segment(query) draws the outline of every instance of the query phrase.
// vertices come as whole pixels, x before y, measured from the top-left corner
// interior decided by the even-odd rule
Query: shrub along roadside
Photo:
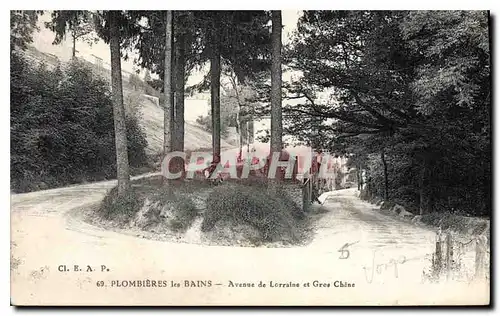
[[[198,209],[190,196],[186,194],[183,194],[170,185],[161,187],[150,197],[151,200],[157,207],[158,216],[163,219],[171,230],[179,232],[186,231],[191,226],[198,214]]]
[[[184,232],[190,227],[197,216],[199,211],[196,206],[186,188],[180,188],[174,185],[163,185],[154,179],[142,179],[133,181],[134,184],[124,198],[117,198],[117,187],[109,191],[101,203],[96,214],[103,220],[112,222],[112,226],[125,227],[130,227],[134,226],[143,229],[150,228],[154,226],[162,225],[174,232]]]
[[[35,66],[26,61],[20,52],[14,52],[11,57],[11,189],[15,192],[27,192],[89,181],[96,181],[116,177],[116,167],[113,114],[109,85],[105,80],[94,74],[90,68],[81,62],[75,61],[50,69],[44,65]],[[128,115],[126,120],[129,157],[129,162],[132,170],[140,168],[147,164],[145,150],[147,143],[144,135],[134,115]]]
[[[300,210],[293,200],[283,192],[279,194],[273,195],[268,192],[265,187],[258,187],[231,183],[227,183],[219,186],[214,189],[208,201],[202,224],[202,231],[206,232],[216,229],[217,222],[222,222],[226,225],[236,226],[241,224],[250,226],[258,230],[262,241],[266,242],[285,241],[294,243],[300,241],[299,231],[300,221],[300,214],[296,209]]]
[[[102,217],[103,219],[116,221],[117,223],[124,224],[130,220],[138,211],[143,205],[145,197],[133,186],[123,197],[119,198],[117,187],[115,187],[110,190],[103,200],[98,210],[98,215]]]

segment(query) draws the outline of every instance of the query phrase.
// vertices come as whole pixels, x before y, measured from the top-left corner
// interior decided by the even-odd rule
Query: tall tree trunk
[[[246,138],[247,148],[247,152],[249,152],[249,146],[251,142],[251,136],[250,132],[251,134],[250,127],[250,123],[247,119],[246,124]]]
[[[281,97],[282,89],[281,49],[282,23],[281,11],[272,11],[272,26],[271,43],[272,47],[271,56],[271,123],[270,152],[272,157],[275,152],[281,153],[282,147],[282,101]],[[271,181],[271,186],[270,187],[272,193],[276,190],[276,184],[282,176],[280,172],[276,172],[276,181]]]
[[[73,43],[72,50],[72,58],[75,58],[76,56],[76,37],[73,33],[72,38],[72,45]]]
[[[247,144],[248,144],[247,148],[247,152],[251,152],[250,151],[249,145],[254,142],[254,129],[253,112],[252,114],[250,118],[250,121],[247,121],[246,125],[247,127]],[[253,108],[252,107],[252,112],[253,110]],[[252,106],[253,107],[253,104]]]
[[[239,151],[240,157],[242,154],[242,148],[245,141],[245,138],[243,134],[242,125],[240,122],[238,122],[237,126],[239,135]],[[239,117],[236,119],[239,121]]]
[[[281,11],[272,11],[272,32],[271,36],[272,46],[271,82],[271,148],[271,152],[280,152],[282,148],[282,100],[281,95],[282,91],[282,79],[281,56],[281,52],[282,22]]]
[[[186,65],[185,56],[185,36],[180,34],[178,38],[177,44],[175,48],[176,53],[175,78],[175,115],[174,113],[175,121],[174,125],[175,127],[175,144],[174,149],[178,151],[184,151],[184,122],[185,124],[184,115],[185,79],[185,63]]]
[[[242,154],[242,149],[244,141],[244,138],[242,126],[241,117],[240,118],[241,105],[239,100],[239,96],[237,96],[238,100],[238,109],[236,115],[236,119],[237,129],[239,136],[239,155],[241,158]]]
[[[237,131],[239,135],[239,139],[238,143],[239,147],[239,157],[243,156],[242,155],[242,148],[244,140],[244,137],[242,128],[242,124],[240,115],[242,108],[242,104],[239,93],[238,89],[238,85],[237,85],[235,76],[231,76],[230,79],[231,83],[236,95],[237,104],[236,121],[237,127]]]
[[[170,127],[170,140],[171,138],[170,147],[171,151],[174,151],[174,146],[176,134],[175,123],[175,102],[176,88],[175,81],[176,83],[175,74],[176,65],[175,56],[175,16],[172,12],[173,17],[172,26],[172,54],[171,63],[170,70],[171,68],[170,79],[171,84],[170,97],[170,106],[169,110],[170,112],[169,117],[170,115],[170,121],[169,125]]]
[[[432,184],[431,175],[430,157],[424,157],[421,169],[420,182],[420,215],[423,215],[431,213],[433,209]]]
[[[173,134],[173,141],[172,146],[174,151],[184,151],[184,140],[185,134],[184,127],[185,123],[184,114],[185,110],[184,106],[185,88],[185,66],[186,62],[185,58],[186,40],[186,36],[180,32],[176,34],[177,40],[174,48],[175,52],[175,92]],[[184,171],[185,164],[183,159],[179,157],[174,158],[175,172]]]
[[[359,191],[361,191],[362,185],[362,177],[360,167],[361,166],[357,165],[356,168],[357,187]]]
[[[384,200],[388,201],[388,185],[389,187],[388,180],[388,176],[387,163],[385,157],[385,151],[386,150],[382,149],[381,154],[381,158],[383,166],[384,178]]]
[[[491,172],[491,159],[487,158],[489,159],[485,163],[483,160],[483,166],[484,164],[483,170],[485,170],[484,174],[482,177],[482,187],[484,194],[484,207],[480,214],[483,215],[490,215],[492,210],[492,203],[491,199],[492,199]]]
[[[211,105],[212,127],[212,138],[213,158],[213,162],[216,163],[220,162],[220,155],[221,151],[220,144],[221,131],[220,108],[220,87],[221,67],[220,63],[221,59],[220,52],[220,41],[219,22],[216,18],[214,22],[214,26],[212,30],[212,35],[211,37],[212,45],[210,62],[211,66],[210,68],[211,86]]]
[[[127,192],[130,187],[130,182],[128,156],[126,123],[125,112],[123,101],[122,79],[120,45],[120,35],[118,21],[119,11],[109,11],[109,19],[111,66],[112,96],[115,134],[115,138],[117,165],[118,195],[123,196]]]
[[[165,49],[165,55],[164,86],[164,137],[163,152],[164,156],[172,151],[172,124],[173,120],[172,93],[172,30],[173,26],[172,19],[172,11],[167,11],[165,15],[166,36]]]

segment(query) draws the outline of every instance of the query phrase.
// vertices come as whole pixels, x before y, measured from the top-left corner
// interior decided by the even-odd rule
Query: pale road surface
[[[424,257],[432,252],[435,235],[431,230],[415,226],[373,211],[374,206],[359,200],[352,189],[332,192],[328,195],[324,204],[330,210],[318,220],[315,238],[308,246],[288,248],[258,248],[228,247],[154,241],[103,230],[84,223],[73,215],[85,207],[100,201],[116,181],[110,181],[11,196],[11,218],[12,258],[20,263],[11,270],[11,303],[18,305],[279,305],[364,305],[485,304],[489,302],[489,285],[457,283],[436,285],[422,284],[422,272],[431,262]],[[123,281],[146,280],[166,280],[168,287],[121,287],[111,286]],[[212,287],[185,287],[185,280],[212,281]],[[338,250],[346,243],[356,243],[348,247],[349,255],[348,259],[340,259],[341,254]],[[299,283],[299,288],[271,287],[270,283]],[[72,270],[74,265],[79,265],[83,271],[58,272],[59,265],[65,265]],[[236,283],[255,283],[253,288],[229,287],[229,281]],[[333,287],[335,281],[355,284],[355,287]],[[332,287],[313,287],[315,280]],[[180,287],[171,287],[171,280],[180,283]],[[85,272],[88,264],[97,271]],[[101,265],[105,265],[109,271],[100,272]],[[104,287],[97,287],[98,281],[103,281]],[[261,280],[267,287],[258,287]]]

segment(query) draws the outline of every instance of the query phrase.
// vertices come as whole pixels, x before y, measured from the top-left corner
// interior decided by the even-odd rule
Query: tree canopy
[[[320,138],[324,149],[368,158],[357,160],[371,162],[372,180],[378,182],[378,195],[383,189],[378,158],[383,149],[389,163],[391,194],[411,206],[416,206],[428,196],[433,197],[426,208],[463,209],[460,211],[482,213],[489,212],[489,191],[491,155],[490,138],[490,60],[488,36],[488,13],[480,11],[307,11],[301,19],[293,41],[286,57],[291,67],[304,75],[288,89],[289,97],[304,100],[298,105],[286,108],[293,123],[288,132],[309,140]],[[468,199],[470,205],[457,203],[467,190],[473,190],[477,198]],[[416,178],[408,179],[408,174],[413,174]]]

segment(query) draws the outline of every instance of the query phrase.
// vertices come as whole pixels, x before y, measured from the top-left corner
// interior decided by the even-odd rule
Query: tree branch
[[[354,97],[358,105],[362,107],[368,112],[382,124],[387,127],[394,126],[400,126],[400,124],[399,123],[384,116],[374,109],[366,104],[364,101],[362,101],[358,94],[354,92],[350,92]]]
[[[285,108],[284,111],[289,112],[295,112],[304,114],[315,117],[330,118],[338,119],[339,120],[352,123],[357,125],[360,126],[377,129],[383,128],[384,126],[373,124],[363,122],[351,117],[345,116],[338,113],[332,112],[324,112],[313,108],[314,112],[312,112],[296,108]]]

